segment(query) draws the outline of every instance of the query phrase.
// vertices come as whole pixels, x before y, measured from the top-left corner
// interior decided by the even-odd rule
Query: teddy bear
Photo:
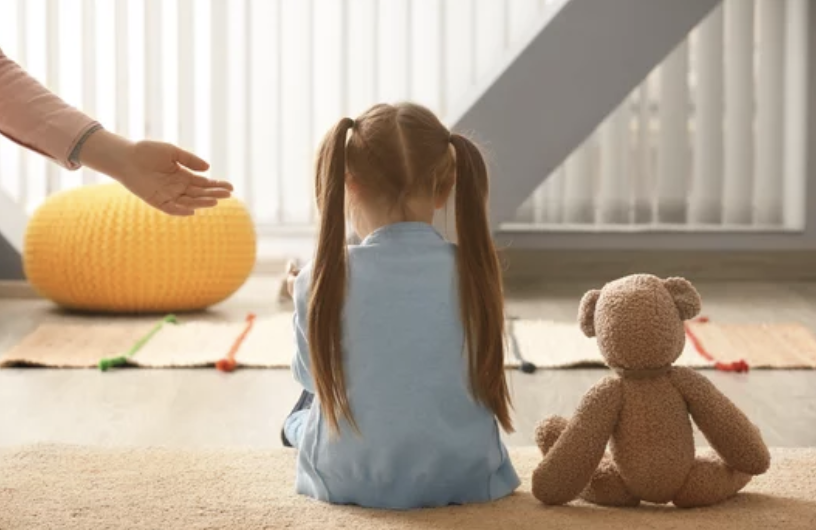
[[[740,410],[705,377],[691,368],[672,366],[683,350],[685,341],[684,321],[698,315],[702,300],[693,285],[683,278],[661,279],[653,275],[637,274],[619,279],[583,295],[579,311],[580,328],[587,337],[595,338],[608,367],[614,372],[587,391],[571,421],[557,416],[546,419],[536,428],[536,441],[544,457],[532,475],[532,494],[545,505],[566,504],[577,497],[601,506],[636,507],[643,501],[687,508],[713,505],[737,494],[754,476],[766,472],[770,465],[770,454],[759,431]],[[696,456],[692,420],[698,426],[713,450]]]

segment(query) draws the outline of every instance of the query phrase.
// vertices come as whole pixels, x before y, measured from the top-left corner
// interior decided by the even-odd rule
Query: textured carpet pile
[[[284,450],[229,450],[107,449],[46,445],[0,450],[0,530],[58,529],[63,530],[94,529],[188,529],[321,529],[344,528],[357,530],[480,529],[595,529],[628,530],[635,528],[722,530],[768,529],[812,530],[816,528],[816,449],[775,450],[771,472],[754,480],[744,493],[714,508],[681,511],[671,507],[645,505],[636,509],[605,509],[579,503],[550,509],[537,502],[529,493],[529,476],[541,457],[535,448],[510,451],[524,483],[518,492],[507,499],[487,504],[405,512],[374,511],[359,508],[332,506],[300,497],[293,492],[295,452]]]

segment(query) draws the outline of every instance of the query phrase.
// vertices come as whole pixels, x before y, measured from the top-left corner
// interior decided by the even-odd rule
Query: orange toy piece
[[[705,347],[689,325],[685,324],[686,335],[688,339],[692,344],[697,352],[708,361],[713,362],[716,370],[727,372],[745,373],[749,371],[749,366],[746,361],[742,360],[727,362],[723,362],[717,361],[711,353]],[[698,317],[693,321],[700,323],[709,323],[708,317]]]
[[[253,326],[256,316],[251,313],[247,316],[245,328],[233,344],[226,357],[216,362],[216,368],[223,372],[233,372],[237,365],[235,358],[240,347]]]

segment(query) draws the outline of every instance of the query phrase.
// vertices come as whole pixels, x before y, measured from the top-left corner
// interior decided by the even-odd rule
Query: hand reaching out
[[[226,182],[213,180],[195,174],[190,171],[204,171],[209,168],[209,164],[196,156],[170,144],[150,141],[144,141],[135,143],[130,176],[120,180],[129,190],[152,206],[172,215],[192,215],[195,209],[216,206],[217,200],[230,197],[232,185]]]
[[[150,205],[168,214],[180,216],[193,215],[196,209],[216,206],[218,199],[229,198],[234,187],[228,182],[208,179],[192,172],[208,170],[209,164],[200,158],[171,144],[147,140],[133,143],[106,131],[98,131],[90,136],[83,147],[80,156],[82,164],[108,175],[119,181],[130,191]]]

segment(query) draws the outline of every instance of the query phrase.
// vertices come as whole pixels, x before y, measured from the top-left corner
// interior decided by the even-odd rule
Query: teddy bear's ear
[[[664,286],[673,298],[682,320],[688,320],[698,315],[701,309],[701,298],[697,291],[691,283],[683,278],[676,277],[670,278],[663,281]]]
[[[586,336],[591,338],[595,336],[595,311],[597,302],[601,293],[601,290],[591,290],[585,294],[581,300],[579,310],[579,322],[581,330]]]

